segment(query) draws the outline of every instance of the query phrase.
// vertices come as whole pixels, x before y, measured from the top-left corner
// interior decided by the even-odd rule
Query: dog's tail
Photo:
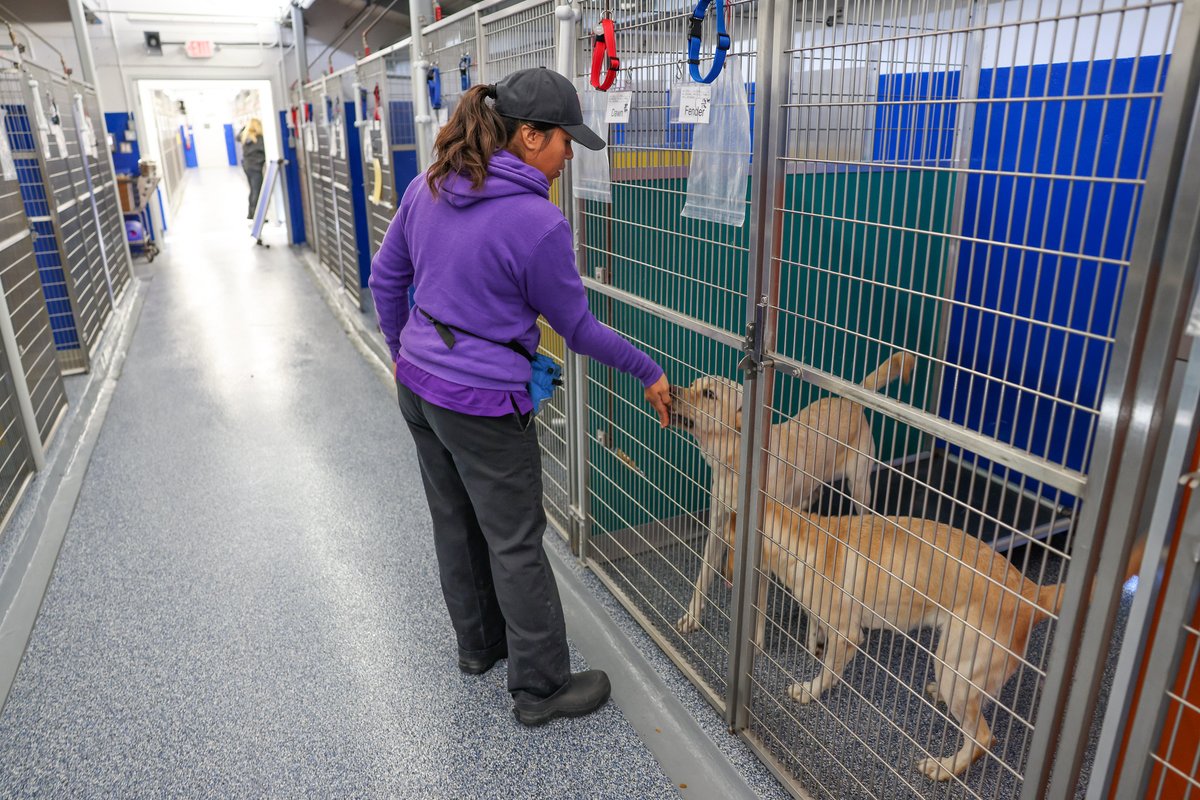
[[[884,388],[893,381],[899,379],[905,384],[909,383],[917,360],[915,355],[906,351],[898,351],[865,378],[860,385],[869,391],[877,391]]]
[[[1035,624],[1060,612],[1063,603],[1065,586],[1061,584],[1053,584],[1037,587],[1036,592],[1029,597],[1036,605],[1033,622]],[[1140,571],[1145,552],[1146,542],[1144,537],[1135,541],[1128,560],[1122,583],[1126,582]],[[1089,585],[1088,594],[1090,602],[1093,587]]]

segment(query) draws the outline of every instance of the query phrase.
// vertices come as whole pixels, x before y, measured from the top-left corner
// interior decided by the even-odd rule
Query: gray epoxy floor
[[[527,731],[512,720],[503,665],[483,677],[464,677],[454,665],[454,643],[438,588],[428,520],[413,453],[392,398],[328,311],[305,269],[285,246],[255,249],[240,217],[246,185],[239,171],[193,172],[166,254],[154,263],[142,313],[34,632],[0,722],[0,796],[347,797],[542,797],[651,798],[677,796],[675,788],[613,704],[591,717]]]

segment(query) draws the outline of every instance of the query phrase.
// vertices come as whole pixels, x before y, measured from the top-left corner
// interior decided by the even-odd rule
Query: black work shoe
[[[479,675],[486,673],[500,660],[507,657],[508,653],[507,643],[504,639],[497,645],[485,651],[469,655],[464,655],[460,652],[458,659],[458,665],[461,671],[468,674]]]
[[[528,726],[536,726],[544,724],[558,717],[576,717],[588,714],[602,706],[610,696],[611,687],[607,674],[600,670],[590,670],[584,672],[574,673],[566,684],[550,697],[537,701],[514,704],[514,713],[520,722]]]

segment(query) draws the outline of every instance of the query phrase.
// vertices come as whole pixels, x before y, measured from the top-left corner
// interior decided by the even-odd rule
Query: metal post
[[[787,100],[788,50],[791,23],[789,0],[764,0],[758,5],[757,41],[772,43],[757,63],[756,98],[770,98],[770,103],[756,102],[753,153],[749,269],[746,304],[748,324],[752,324],[750,363],[745,375],[739,489],[734,552],[734,582],[731,603],[730,654],[725,713],[731,731],[748,727],[757,622],[755,599],[760,579],[759,532],[764,500],[760,487],[766,467],[766,436],[771,416],[766,397],[775,371],[762,368],[763,355],[773,345],[774,327],[769,299],[774,247],[778,233],[773,210],[781,205],[784,183],[779,156],[786,145],[786,112],[781,110]]]
[[[1161,736],[1166,710],[1165,696],[1177,674],[1186,637],[1180,635],[1181,627],[1187,623],[1195,611],[1200,593],[1200,583],[1197,579],[1197,562],[1200,556],[1200,503],[1195,497],[1188,506],[1173,567],[1168,582],[1153,648],[1146,663],[1140,703],[1130,736],[1130,746],[1119,781],[1116,798],[1144,798],[1153,765],[1152,757]]]
[[[409,9],[411,29],[411,38],[410,49],[412,69],[415,132],[419,170],[423,171],[431,165],[433,145],[431,130],[433,119],[426,87],[427,63],[423,57],[423,48],[421,30],[423,25],[433,17],[431,0],[409,0]]]
[[[590,536],[589,499],[587,493],[588,444],[586,423],[588,386],[587,381],[588,359],[567,349],[565,353],[565,385],[568,395],[565,405],[568,476],[569,507],[572,518],[570,528],[570,543],[572,551],[581,560],[586,559],[587,540]],[[556,15],[559,20],[558,39],[556,50],[557,70],[567,78],[573,79],[575,24],[580,15],[577,8],[564,5],[556,8]],[[579,204],[574,198],[572,188],[573,164],[569,161],[560,179],[559,191],[564,212],[569,219],[573,233],[577,270],[586,257],[579,233],[582,222]],[[479,14],[475,14],[475,20],[478,49],[482,51],[483,41]],[[479,58],[481,74],[485,59]]]
[[[575,36],[576,22],[581,17],[578,8],[568,4],[564,4],[555,7],[555,17],[558,21],[558,40],[556,48],[556,71],[574,82],[574,68]]]
[[[485,55],[485,42],[483,25],[482,23],[483,15],[482,11],[477,10],[474,14],[475,36],[477,55],[477,65],[476,63],[478,81],[484,84],[488,83],[488,64]]]
[[[1102,671],[1096,668],[1108,652],[1118,593],[1110,590],[1119,582],[1146,499],[1151,462],[1162,431],[1162,411],[1189,301],[1193,297],[1197,264],[1200,260],[1200,154],[1189,152],[1189,133],[1195,130],[1200,74],[1200,6],[1183,3],[1177,37],[1163,98],[1130,265],[1096,436],[1096,446],[1064,595],[1064,605],[1052,647],[1021,800],[1072,797],[1088,737],[1077,734],[1088,729]]]
[[[1200,338],[1193,338],[1179,396],[1174,398],[1174,423],[1155,500],[1137,590],[1129,616],[1110,695],[1113,699],[1131,697],[1139,678],[1139,672],[1149,643],[1141,633],[1149,630],[1162,587],[1158,574],[1160,556],[1172,535],[1178,509],[1176,499],[1180,494],[1178,476],[1186,471],[1187,459],[1195,443],[1196,427],[1200,420],[1196,413],[1200,397]],[[1128,703],[1109,701],[1088,786],[1087,800],[1104,800],[1120,777],[1113,773],[1121,748],[1121,740],[1131,716],[1144,713],[1129,707]],[[1141,756],[1131,752],[1126,759],[1126,772],[1133,767],[1129,758]],[[1151,697],[1142,693],[1143,704]]]
[[[301,86],[309,82],[308,64],[306,42],[306,31],[303,16],[303,9],[297,4],[293,4],[291,11],[292,27],[295,44],[295,56],[297,61],[298,81]]]
[[[87,30],[87,23],[84,9],[81,0],[68,0],[68,5],[77,46],[83,80],[96,86],[98,100],[100,96],[98,77],[96,71],[90,40]],[[103,103],[99,104],[103,109]]]

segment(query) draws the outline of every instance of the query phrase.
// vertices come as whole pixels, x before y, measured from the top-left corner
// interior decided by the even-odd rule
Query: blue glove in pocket
[[[544,403],[552,397],[557,387],[562,385],[562,368],[549,356],[542,354],[538,354],[530,361],[531,369],[531,379],[527,386],[533,405],[533,414],[538,413]]]

